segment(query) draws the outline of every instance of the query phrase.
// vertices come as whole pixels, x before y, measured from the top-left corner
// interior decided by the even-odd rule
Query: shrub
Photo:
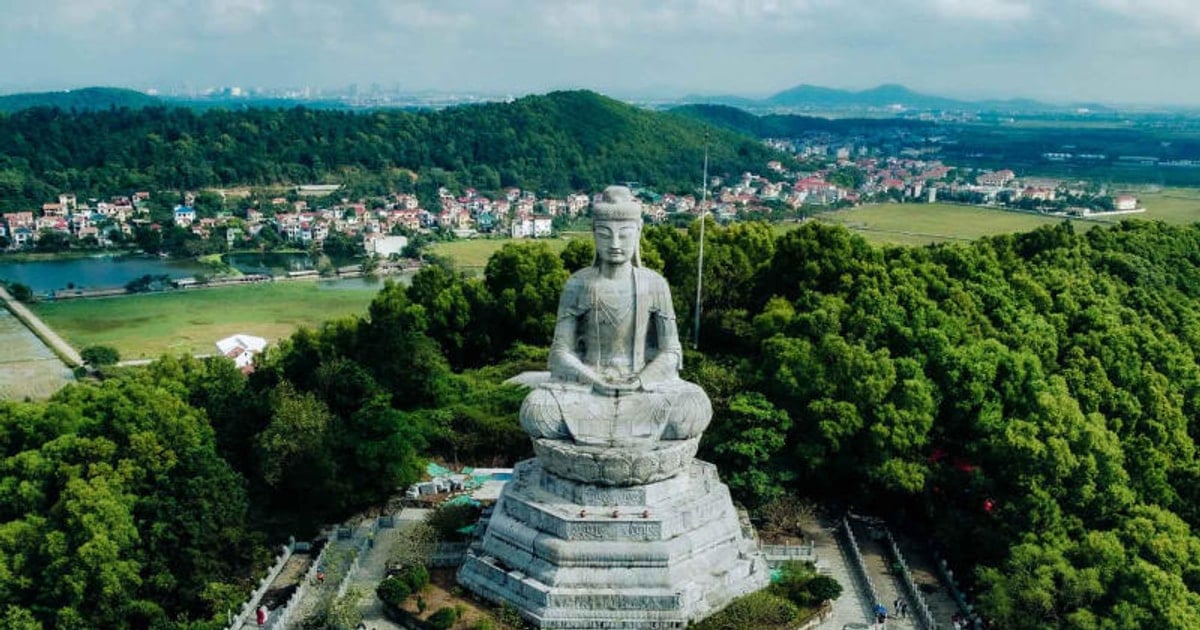
[[[444,504],[438,508],[427,517],[426,523],[432,527],[438,540],[448,541],[463,540],[467,537],[458,531],[469,525],[475,524],[478,520],[480,512],[480,508],[467,504],[450,505]]]
[[[834,578],[818,574],[812,563],[789,561],[782,566],[780,579],[772,586],[772,592],[791,601],[796,605],[808,607],[815,606],[828,599],[836,599],[842,593],[842,587]]]
[[[400,607],[405,600],[411,595],[413,591],[406,581],[397,576],[384,579],[377,587],[376,592],[380,599],[387,604],[396,607]]]
[[[471,630],[495,630],[495,625],[493,621],[489,619],[481,619],[471,626]]]
[[[12,297],[16,300],[21,302],[28,303],[33,301],[33,292],[29,286],[17,282],[7,283],[7,289]]]
[[[407,584],[412,592],[417,592],[430,583],[430,575],[426,567],[420,564],[415,564],[409,566],[404,569],[400,576]]]
[[[693,630],[761,630],[769,628],[783,628],[794,622],[800,615],[800,609],[789,600],[768,590],[758,592],[736,599],[723,610],[695,625]]]
[[[426,620],[430,625],[438,630],[448,630],[454,625],[458,618],[458,613],[453,607],[443,607],[435,612]]]
[[[497,617],[501,624],[510,628],[525,628],[524,620],[521,616],[519,610],[509,602],[503,602],[500,606],[497,612]]]
[[[117,364],[120,360],[119,351],[109,346],[101,345],[94,345],[82,349],[80,353],[81,358],[87,363],[98,367]]]
[[[837,580],[829,576],[823,575],[817,575],[808,583],[808,591],[812,596],[814,604],[822,602],[826,600],[835,600],[841,595],[843,588]]]

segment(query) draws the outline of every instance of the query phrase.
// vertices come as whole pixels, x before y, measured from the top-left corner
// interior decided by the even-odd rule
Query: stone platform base
[[[624,487],[594,485],[566,479],[543,469],[536,459],[517,464],[480,541],[472,547],[458,575],[459,583],[476,594],[495,603],[509,602],[539,628],[570,629],[621,628],[682,628],[715,612],[737,597],[762,588],[769,582],[769,569],[748,533],[742,531],[727,487],[719,481],[715,466],[695,460],[675,477],[643,485]]]

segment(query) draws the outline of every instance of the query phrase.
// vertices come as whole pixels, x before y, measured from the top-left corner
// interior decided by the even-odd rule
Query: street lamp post
[[[709,135],[706,131],[705,138],[705,147],[703,167],[702,198],[700,209],[700,231],[698,256],[696,296],[694,312],[694,324],[693,349],[698,349],[700,329],[701,311],[702,279],[704,248],[704,238],[707,209],[708,177],[709,145]]]

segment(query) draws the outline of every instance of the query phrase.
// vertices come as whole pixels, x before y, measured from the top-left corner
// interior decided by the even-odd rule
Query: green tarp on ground
[[[436,463],[431,462],[427,464],[426,471],[427,474],[433,477],[445,477],[454,474],[450,470]]]

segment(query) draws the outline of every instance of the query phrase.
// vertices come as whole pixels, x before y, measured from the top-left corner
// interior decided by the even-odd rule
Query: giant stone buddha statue
[[[593,205],[596,258],[593,265],[570,276],[561,298],[547,372],[526,373],[513,380],[532,388],[520,410],[521,425],[530,434],[537,457],[517,463],[490,516],[482,520],[457,577],[461,585],[491,602],[512,604],[533,627],[560,630],[626,629],[682,629],[718,610],[737,597],[766,586],[770,574],[747,526],[741,522],[714,465],[694,459],[700,436],[712,417],[712,407],[702,388],[678,378],[682,355],[669,287],[660,275],[640,265],[641,205],[626,187],[612,186]]]
[[[520,416],[523,427],[536,439],[569,440],[581,445],[626,447],[632,449],[652,449],[660,440],[685,440],[699,436],[711,419],[712,408],[703,389],[678,377],[682,356],[670,290],[663,276],[640,265],[639,248],[642,224],[641,205],[627,187],[611,186],[604,191],[603,200],[594,205],[595,264],[572,275],[567,282],[558,307],[556,326],[549,361],[551,379],[537,387],[524,401]]]

